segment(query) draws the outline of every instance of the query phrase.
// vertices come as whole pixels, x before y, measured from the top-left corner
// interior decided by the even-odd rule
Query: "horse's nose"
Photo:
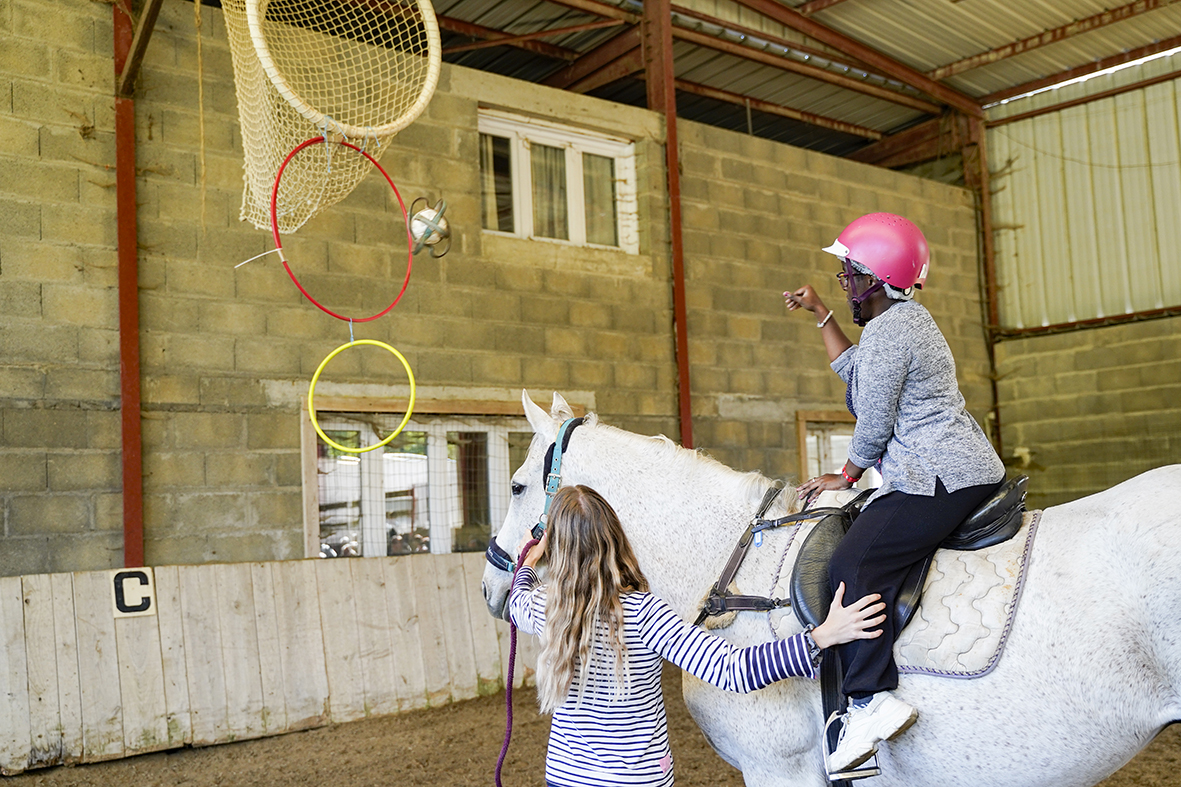
[[[482,581],[481,583],[482,593],[486,603],[489,599],[489,590],[486,582]]]

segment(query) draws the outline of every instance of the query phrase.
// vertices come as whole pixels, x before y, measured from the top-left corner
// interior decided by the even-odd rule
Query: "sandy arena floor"
[[[429,710],[275,737],[199,749],[184,749],[86,766],[50,768],[0,780],[0,787],[243,787],[250,785],[284,787],[436,787],[489,787],[504,733],[504,696],[492,696]],[[667,669],[665,684],[678,787],[742,787],[741,775],[714,754],[691,719],[679,695],[679,673]],[[549,719],[538,716],[532,691],[518,691],[515,698],[513,742],[501,776],[505,787],[543,787],[543,761]],[[1100,787],[1181,787],[1181,727],[1169,727],[1147,749]]]

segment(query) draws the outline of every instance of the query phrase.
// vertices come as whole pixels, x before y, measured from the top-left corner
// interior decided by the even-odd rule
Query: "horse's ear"
[[[522,401],[526,417],[535,433],[550,441],[556,438],[558,426],[554,419],[530,398],[526,389],[522,391]]]
[[[573,410],[564,398],[558,393],[554,391],[550,415],[556,420],[562,421],[574,417]]]

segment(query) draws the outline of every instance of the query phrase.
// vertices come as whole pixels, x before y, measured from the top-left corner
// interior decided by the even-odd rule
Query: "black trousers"
[[[872,502],[858,517],[834,553],[829,567],[831,584],[834,592],[840,582],[845,582],[844,605],[870,593],[880,593],[886,605],[886,620],[880,625],[884,633],[876,639],[856,640],[838,647],[844,671],[843,692],[851,698],[859,698],[898,687],[898,672],[893,656],[893,645],[900,632],[895,626],[894,606],[896,598],[910,571],[935,551],[939,544],[1004,482],[975,486],[949,493],[937,478],[935,495],[930,497],[891,492]]]

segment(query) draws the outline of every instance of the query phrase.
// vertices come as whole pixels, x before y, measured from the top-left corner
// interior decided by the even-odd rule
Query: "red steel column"
[[[124,520],[124,566],[144,566],[142,440],[141,408],[136,203],[135,109],[133,98],[115,95],[116,188],[117,208],[117,268],[119,315],[122,440],[122,485]],[[114,67],[116,84],[124,70],[133,38],[133,21],[116,2],[113,6],[114,32]]]
[[[968,117],[968,144],[963,148],[966,183],[977,191],[980,208],[981,249],[983,268],[985,307],[985,336],[989,359],[993,422],[992,426],[994,446],[1003,458],[1003,449],[996,355],[995,350],[999,325],[999,310],[992,209],[990,174],[987,153],[986,124],[978,118]]]
[[[663,113],[666,121],[666,162],[670,219],[670,241],[672,261],[674,322],[678,379],[679,414],[682,446],[693,448],[691,395],[688,352],[686,290],[684,269],[680,175],[678,148],[675,83],[672,43],[671,0],[645,0],[642,25],[648,108]]]

